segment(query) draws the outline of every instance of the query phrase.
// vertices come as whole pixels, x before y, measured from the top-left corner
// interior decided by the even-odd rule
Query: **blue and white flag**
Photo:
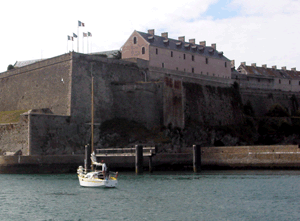
[[[73,37],[77,38],[77,36],[74,32],[73,35]]]

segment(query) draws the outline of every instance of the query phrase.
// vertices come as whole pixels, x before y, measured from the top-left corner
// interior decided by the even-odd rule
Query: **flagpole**
[[[77,34],[77,51],[79,54],[79,25],[78,23]]]
[[[87,36],[87,55],[89,52],[89,40],[88,42],[89,36]]]
[[[81,53],[84,53],[84,37],[82,37],[82,48],[83,52]]]
[[[69,39],[67,39],[67,54],[68,52],[68,45]]]

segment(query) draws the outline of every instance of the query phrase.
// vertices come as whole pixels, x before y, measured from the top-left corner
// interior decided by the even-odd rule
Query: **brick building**
[[[159,36],[154,34],[154,29],[151,29],[146,33],[134,31],[122,47],[122,59],[127,59],[129,60],[135,58],[143,59],[149,61],[149,66],[192,73],[201,75],[218,77],[223,78],[231,78],[231,73],[230,60],[225,57],[222,52],[218,52],[216,49],[216,44],[212,44],[211,46],[207,46],[205,41],[200,42],[199,45],[195,43],[195,39],[190,39],[187,43],[184,36],[178,38],[178,40],[170,39],[167,32],[163,33]]]

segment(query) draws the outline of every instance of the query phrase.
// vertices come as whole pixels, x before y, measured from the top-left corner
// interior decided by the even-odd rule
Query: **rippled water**
[[[76,174],[46,175],[0,175],[0,220],[126,220],[300,220],[300,196],[299,192],[300,182],[300,171],[204,171],[199,174],[187,173],[168,173],[156,172],[152,174],[136,175],[132,173],[121,173],[119,177],[119,186],[115,189],[80,188]]]

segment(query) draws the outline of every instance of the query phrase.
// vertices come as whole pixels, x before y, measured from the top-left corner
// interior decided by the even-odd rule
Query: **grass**
[[[21,114],[28,111],[29,110],[14,110],[12,111],[4,111],[0,112],[0,123],[14,123],[19,122],[20,117],[20,113]]]

